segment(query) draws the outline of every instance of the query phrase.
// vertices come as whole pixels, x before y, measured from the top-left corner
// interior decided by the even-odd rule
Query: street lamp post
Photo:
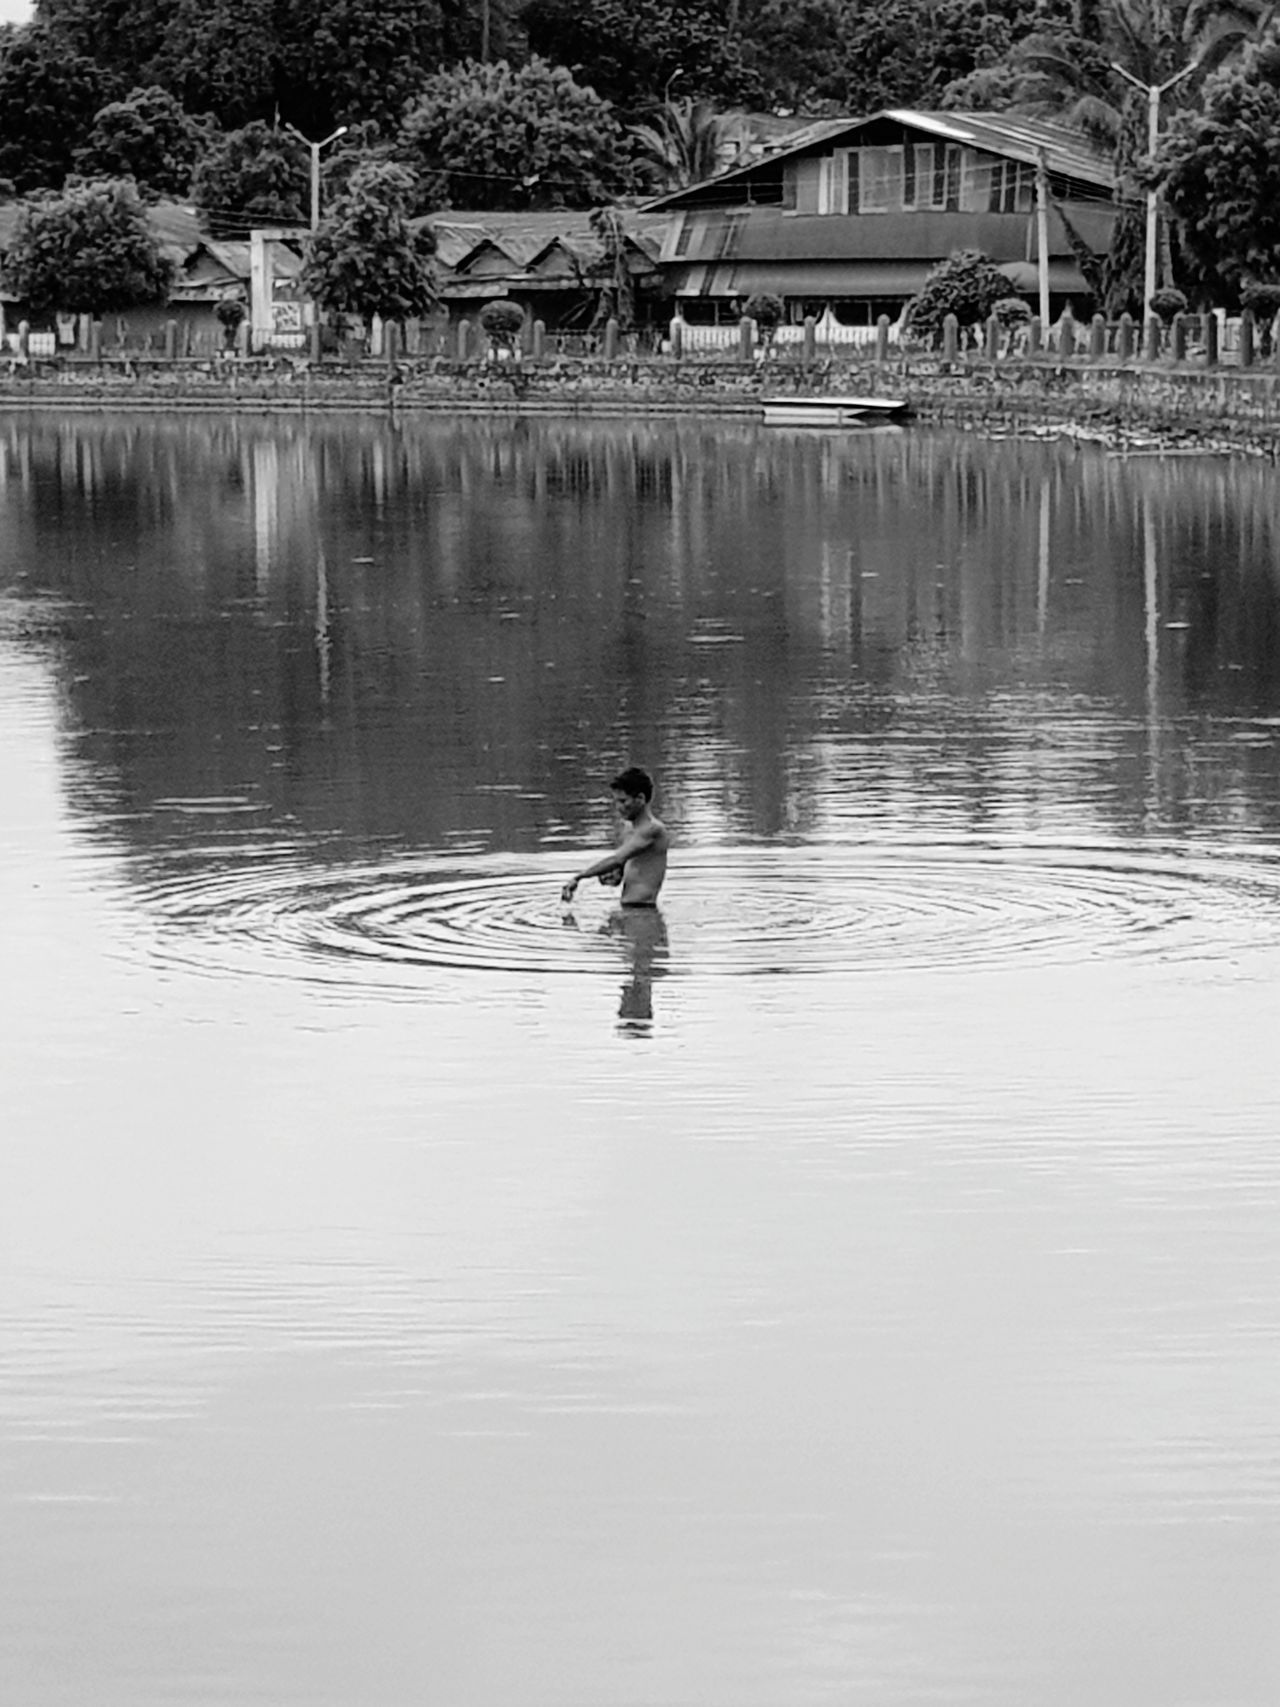
[[[284,126],[307,147],[310,153],[310,228],[313,233],[318,228],[320,211],[320,156],[322,150],[347,132],[348,126],[341,125],[322,141],[314,142],[307,138],[292,124]]]
[[[1112,69],[1146,96],[1147,108],[1148,153],[1153,159],[1158,145],[1160,100],[1164,94],[1198,67],[1198,61],[1185,66],[1173,76],[1159,84],[1145,84],[1121,65],[1112,61]],[[1143,321],[1153,312],[1150,305],[1157,287],[1158,226],[1158,190],[1152,184],[1147,190],[1144,262],[1144,288]]]

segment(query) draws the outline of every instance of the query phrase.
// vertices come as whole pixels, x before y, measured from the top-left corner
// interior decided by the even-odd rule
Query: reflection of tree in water
[[[1276,511],[1269,469],[1224,461],[1134,461],[1042,443],[985,444],[974,435],[768,433],[747,423],[334,419],[13,420],[0,426],[6,580],[63,598],[64,685],[79,757],[140,816],[125,833],[162,842],[190,828],[150,813],[157,798],[244,794],[306,835],[532,849],[552,835],[598,836],[606,820],[595,792],[625,756],[642,756],[658,773],[666,813],[700,840],[841,833],[859,799],[916,799],[970,821],[1035,811],[1060,785],[1035,755],[1089,717],[1098,810],[1120,817],[1146,792],[1150,670],[1144,588],[1144,507],[1157,517],[1160,618],[1190,627],[1159,631],[1158,716],[1274,714],[1280,706]],[[1261,746],[1217,755],[1200,811],[1240,793],[1269,822],[1279,793],[1275,752]],[[1189,790],[1169,761],[1161,766],[1162,811]]]

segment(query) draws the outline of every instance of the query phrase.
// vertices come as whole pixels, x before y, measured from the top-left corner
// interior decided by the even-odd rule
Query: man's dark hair
[[[649,773],[640,767],[632,766],[620,772],[611,782],[610,788],[634,796],[642,796],[646,802],[651,801],[654,791],[654,782]]]

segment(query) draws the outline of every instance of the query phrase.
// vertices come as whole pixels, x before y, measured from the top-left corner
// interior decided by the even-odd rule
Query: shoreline
[[[43,363],[0,379],[0,413],[131,413],[481,415],[598,418],[760,418],[760,397],[766,393],[820,396],[849,392],[902,398],[924,424],[975,427],[1017,437],[1065,437],[1132,453],[1236,454],[1280,458],[1280,369],[1236,369],[1035,361],[942,360],[915,356],[880,365],[869,362],[827,363],[807,371],[792,363],[673,362],[668,358],[605,361],[564,359],[507,370],[484,364],[402,361],[393,368],[374,362],[330,367],[270,358],[231,365],[160,361],[87,365],[77,360]]]

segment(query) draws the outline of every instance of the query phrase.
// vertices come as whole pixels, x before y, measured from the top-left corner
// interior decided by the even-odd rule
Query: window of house
[[[990,167],[990,189],[988,207],[991,212],[1028,212],[1034,204],[1035,190],[1035,169],[1028,164],[1009,160],[993,161]]]
[[[904,206],[904,150],[900,147],[867,146],[858,150],[858,194],[857,205],[859,213],[898,211]]]
[[[820,165],[818,212],[826,214],[846,214],[850,208],[850,162],[852,151],[839,149],[833,155],[823,158]]]
[[[680,222],[672,253],[675,258],[683,257],[688,253],[694,220],[692,215],[686,213],[679,216]]]
[[[956,211],[960,208],[962,167],[962,150],[959,146],[947,144],[943,163],[944,173],[944,191],[942,205],[948,211]]]
[[[710,251],[710,258],[718,260],[732,253],[736,245],[737,235],[746,217],[743,211],[732,211],[720,216],[720,222],[714,236],[714,243]]]
[[[912,158],[912,182],[914,198],[909,205],[923,210],[934,206],[935,162],[936,149],[933,144],[915,144],[909,151]]]

